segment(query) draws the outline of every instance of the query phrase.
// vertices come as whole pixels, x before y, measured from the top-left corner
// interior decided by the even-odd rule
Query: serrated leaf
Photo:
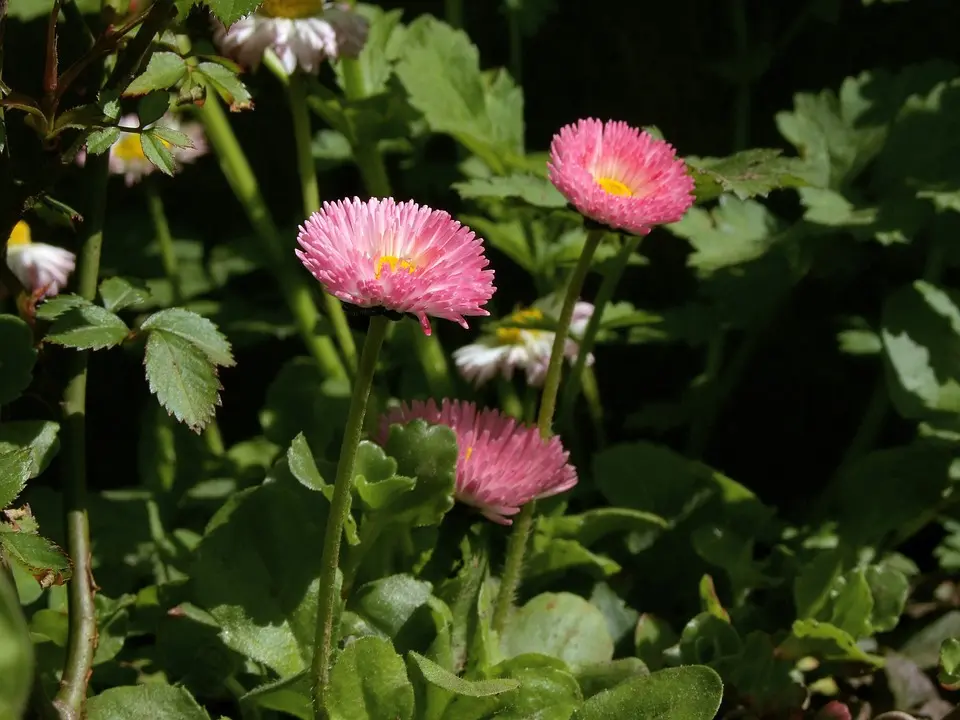
[[[93,131],[87,137],[85,143],[87,152],[96,155],[106,152],[119,139],[121,131],[118,127],[110,127]]]
[[[54,297],[45,300],[37,306],[37,310],[36,314],[37,318],[48,321],[52,321],[68,310],[82,306],[90,305],[91,303],[78,295],[62,293]]]
[[[781,151],[774,149],[750,149],[725,158],[689,157],[685,159],[696,182],[695,193],[698,203],[715,198],[726,191],[732,193],[742,200],[757,196],[765,196],[772,190],[780,188],[801,187],[807,184],[803,178],[801,162],[795,158],[781,157]]]
[[[138,305],[150,299],[150,293],[143,281],[117,277],[112,277],[101,282],[99,292],[105,309],[111,312],[118,312],[129,307]]]
[[[516,174],[507,176],[495,176],[487,178],[474,178],[464,182],[454,183],[453,187],[462,198],[518,198],[533,206],[545,208],[561,208],[568,204],[567,200],[547,179],[527,174]]]
[[[21,448],[0,453],[0,510],[4,509],[14,501],[23,489],[30,476],[33,463],[33,459],[29,448]]]
[[[117,315],[101,307],[91,304],[82,304],[68,310],[57,317],[45,338],[45,341],[77,349],[97,350],[117,345],[123,342],[129,334],[129,328]]]
[[[139,96],[155,90],[165,90],[172,87],[184,77],[187,71],[187,67],[184,59],[175,53],[163,51],[153,53],[144,72],[134,79],[122,94],[126,96]]]
[[[194,312],[180,308],[170,308],[153,314],[140,325],[142,332],[160,330],[177,336],[189,342],[201,351],[214,364],[226,367],[235,365],[230,344],[220,332],[215,324],[206,318]]]
[[[170,94],[165,91],[153,91],[142,97],[137,104],[137,118],[140,124],[139,128],[144,129],[161,118],[168,110],[170,106],[171,98]]]
[[[231,110],[236,111],[251,108],[253,104],[251,96],[245,85],[233,71],[223,65],[212,62],[200,62],[194,72],[202,76],[217,93],[229,106]]]
[[[146,345],[144,362],[150,390],[166,410],[192,429],[199,433],[215,415],[215,407],[220,404],[219,392],[221,388],[215,366],[202,349],[180,335],[157,328],[150,330]]]
[[[151,128],[140,133],[140,143],[144,154],[148,160],[166,175],[172,176],[176,168],[175,162],[171,153],[165,141],[157,135],[155,128]]]
[[[35,576],[51,577],[51,585],[55,577],[60,585],[69,574],[70,561],[64,552],[53,542],[36,533],[9,531],[0,526],[0,544],[8,556],[17,562]]]
[[[373,637],[363,637],[351,643],[342,651],[331,672],[328,698],[326,707],[330,720],[378,720],[385,718],[408,720],[412,717],[414,705],[414,690],[408,678],[403,660],[394,650],[389,640]]]
[[[8,452],[23,449],[29,450],[31,457],[31,466],[29,479],[38,476],[48,465],[50,461],[59,449],[59,424],[51,421],[16,421],[0,424],[0,456]]]
[[[33,345],[33,334],[29,326],[20,318],[10,315],[0,315],[0,405],[12,402],[30,385],[37,352]]]

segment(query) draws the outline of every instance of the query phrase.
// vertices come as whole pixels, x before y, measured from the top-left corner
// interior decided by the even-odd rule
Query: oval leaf
[[[389,641],[374,637],[363,637],[348,645],[340,655],[331,672],[327,708],[330,720],[382,720],[386,718],[406,720],[412,717],[414,705],[414,689],[408,678],[403,660],[395,651]]]
[[[718,674],[709,667],[695,665],[666,669],[625,683],[591,697],[574,716],[574,720],[607,720],[611,718],[629,718],[633,720],[712,720],[718,710],[723,694],[723,684]]]
[[[33,368],[36,360],[37,352],[33,346],[33,337],[29,326],[22,320],[11,315],[1,315],[0,320],[0,405],[6,404],[16,399],[31,382]]]

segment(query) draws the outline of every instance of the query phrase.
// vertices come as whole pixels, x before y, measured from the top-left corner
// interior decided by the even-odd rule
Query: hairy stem
[[[81,718],[97,643],[97,626],[87,504],[86,393],[89,351],[71,351],[69,357],[68,380],[63,394],[62,407],[63,478],[65,525],[68,552],[73,568],[73,574],[68,586],[69,630],[65,660],[60,687],[53,703],[63,718]],[[84,214],[83,237],[77,271],[77,293],[85,299],[93,302],[96,295],[103,235],[109,158],[105,154],[87,159],[87,176],[90,181],[89,206]]]
[[[333,493],[328,514],[321,560],[315,645],[312,670],[314,708],[317,719],[325,717],[324,702],[329,678],[330,662],[333,648],[336,609],[339,605],[337,576],[343,528],[350,510],[350,501],[357,450],[362,435],[365,413],[374,377],[378,355],[390,321],[384,316],[371,316],[354,386],[339,457]]]
[[[260,192],[257,180],[214,92],[209,89],[206,100],[199,113],[207,135],[218,157],[224,174],[260,239],[266,256],[274,272],[306,347],[323,374],[329,377],[346,378],[347,374],[330,337],[316,335],[316,327],[320,319],[320,314],[314,302],[306,276],[294,266],[292,242],[287,249]]]
[[[537,425],[541,437],[545,440],[553,435],[552,427],[558,392],[561,379],[565,344],[575,305],[580,295],[594,255],[604,235],[604,229],[591,229],[581,254],[568,283],[556,330],[542,395]],[[515,522],[508,544],[505,563],[492,621],[493,629],[499,633],[503,630],[521,580],[525,550],[533,524],[536,503],[532,500],[523,507]]]
[[[289,77],[288,86],[297,152],[297,162],[302,191],[304,213],[307,218],[320,209],[320,198],[315,166],[312,153],[312,140],[309,113],[303,81],[298,71]],[[323,291],[324,304],[336,338],[346,363],[347,370],[351,375],[355,373],[357,361],[357,349],[343,307],[335,297]]]

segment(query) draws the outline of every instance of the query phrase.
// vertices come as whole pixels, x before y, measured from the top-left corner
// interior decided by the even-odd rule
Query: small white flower
[[[32,243],[29,225],[21,220],[16,225],[8,241],[7,252],[7,265],[27,289],[41,297],[53,297],[67,284],[70,273],[75,269],[76,258],[74,254],[62,248],[42,243]]]
[[[265,51],[269,49],[276,55],[287,73],[292,74],[298,67],[306,73],[318,74],[324,60],[358,56],[365,43],[369,28],[368,21],[345,4],[312,0],[266,0],[258,11],[236,22],[228,29],[215,20],[214,40],[222,52],[248,68],[256,70],[262,60]]]
[[[110,147],[108,165],[110,174],[123,175],[128,188],[158,169],[143,152],[139,133],[121,132],[118,140]],[[156,124],[184,133],[191,141],[192,147],[179,148],[162,141],[175,160],[175,172],[179,171],[184,163],[191,163],[209,150],[202,128],[198,123],[182,122],[176,114],[167,112]],[[118,125],[124,127],[138,128],[140,124],[137,114],[129,114],[120,118]],[[76,160],[83,167],[86,157],[85,148],[78,153]]]
[[[538,387],[544,383],[555,336],[553,332],[533,329],[511,328],[500,328],[495,333],[481,336],[476,343],[464,346],[455,351],[453,355],[456,366],[464,378],[478,387],[500,374],[507,379],[511,379],[515,370],[521,369],[525,372],[528,385]],[[576,302],[570,328],[571,334],[581,336],[594,310],[592,303]],[[515,312],[510,318],[518,322],[542,320],[544,312],[535,308]],[[579,352],[579,343],[569,337],[565,343],[564,354],[570,362],[575,362]],[[593,364],[594,358],[590,353],[586,361],[589,366]]]

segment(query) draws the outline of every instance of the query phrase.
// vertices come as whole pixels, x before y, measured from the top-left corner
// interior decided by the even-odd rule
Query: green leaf
[[[154,91],[147,94],[138,101],[137,106],[137,114],[142,131],[147,132],[146,127],[156,122],[169,110],[172,98],[169,92],[165,91]]]
[[[22,612],[16,589],[7,572],[0,572],[0,638],[3,638],[2,652],[0,652],[0,718],[24,718],[31,689],[34,669],[34,650],[28,630],[27,624]]]
[[[842,569],[842,555],[836,551],[826,550],[818,552],[814,558],[806,562],[794,582],[793,592],[797,615],[800,619],[816,617],[829,601],[831,590]]]
[[[99,292],[105,309],[115,313],[130,307],[135,307],[149,300],[150,294],[145,284],[139,280],[116,277],[111,277],[101,282]]]
[[[208,610],[219,624],[221,638],[228,647],[270,668],[282,678],[294,676],[310,667],[315,636],[317,604],[317,590],[324,525],[328,504],[321,496],[294,482],[273,481],[231,496],[210,522],[195,555],[196,559],[191,574],[197,603]]]
[[[30,477],[33,464],[33,457],[29,448],[22,448],[0,452],[0,510],[4,509],[14,501],[23,489],[27,481]]]
[[[48,321],[52,321],[67,311],[74,308],[91,305],[91,303],[78,295],[62,293],[54,297],[44,300],[37,308],[37,318]]]
[[[721,619],[717,614],[705,611],[693,617],[686,625],[682,631],[678,646],[680,658],[684,664],[714,663],[720,659],[738,655],[743,647],[740,636],[727,619]]]
[[[398,473],[403,476],[416,478],[416,486],[410,491],[399,496],[391,511],[396,516],[402,515],[407,522],[415,526],[437,525],[454,504],[453,496],[455,485],[458,450],[455,433],[448,427],[440,425],[432,426],[419,419],[404,426],[396,425],[391,426],[385,449],[388,455],[396,460]]]
[[[339,656],[331,672],[326,709],[331,720],[384,720],[388,719],[407,720],[413,716],[414,702],[414,689],[407,677],[406,668],[402,658],[396,653],[389,641],[374,637],[365,637],[356,640],[348,645]]]
[[[410,103],[423,114],[432,130],[453,136],[492,167],[502,169],[506,160],[515,161],[523,153],[523,93],[503,71],[487,77],[479,70],[479,53],[466,34],[430,16],[421,16],[408,27],[404,37],[403,50],[395,71],[410,96]]]
[[[629,718],[633,720],[712,720],[719,708],[723,693],[723,684],[718,674],[708,667],[695,665],[662,670],[645,677],[638,678],[596,695],[588,700],[573,716],[574,720],[606,720],[612,718]]]
[[[42,577],[59,584],[70,575],[70,560],[56,544],[33,532],[17,532],[8,530],[0,526],[0,544],[8,555],[38,579]]]
[[[545,593],[535,597],[515,612],[508,622],[501,639],[501,647],[506,657],[514,657],[526,653],[539,653],[561,659],[572,667],[612,660],[614,647],[604,616],[599,610],[581,597],[568,593]]]
[[[568,204],[567,200],[547,179],[527,174],[516,174],[504,177],[474,178],[464,182],[454,183],[453,187],[462,198],[518,198],[531,205],[544,208],[561,208]]]
[[[678,642],[679,638],[667,622],[648,613],[643,613],[638,619],[634,634],[634,643],[636,655],[652,670],[660,669],[664,663],[663,652]]]
[[[175,53],[163,51],[152,53],[146,69],[137,77],[133,80],[123,93],[126,96],[136,96],[143,95],[156,90],[165,90],[174,86],[186,75],[187,67],[184,59]]]
[[[261,685],[240,698],[242,703],[252,703],[264,709],[280,711],[292,715],[300,720],[314,720],[312,691],[309,673],[305,672]]]
[[[170,176],[174,174],[176,167],[174,159],[166,143],[157,133],[156,128],[144,129],[140,134],[140,142],[142,150],[146,158],[163,173]]]
[[[148,717],[154,720],[210,720],[209,716],[186,689],[155,682],[133,686],[113,687],[89,699],[86,705],[86,719],[91,720],[141,720]]]
[[[750,149],[725,158],[703,158],[689,157],[685,159],[696,182],[695,194],[699,203],[715,198],[722,193],[732,193],[742,200],[757,196],[766,196],[771,190],[789,187],[801,187],[807,183],[802,179],[802,168],[798,159],[781,157],[781,151],[774,149]]]
[[[195,69],[194,73],[200,75],[217,93],[233,112],[251,108],[253,105],[251,96],[245,85],[234,72],[220,64],[211,62],[200,62]]]
[[[872,595],[873,605],[870,621],[871,629],[873,633],[889,632],[897,626],[904,611],[910,591],[910,582],[907,576],[900,570],[888,564],[868,566],[865,571],[865,579]]]
[[[582,667],[576,676],[582,690],[584,697],[592,697],[598,693],[615,687],[634,678],[650,675],[650,671],[644,663],[637,658],[629,657]]]
[[[38,353],[33,346],[33,336],[30,327],[23,321],[13,315],[0,315],[0,405],[12,402],[28,387],[32,379],[32,372]]]
[[[396,475],[397,461],[387,455],[380,446],[368,441],[362,441],[359,446],[354,473],[354,481],[357,494],[364,508],[376,512],[383,512],[383,522],[403,522],[403,518],[393,515],[391,509],[401,496],[413,489],[417,483],[417,479]]]
[[[669,523],[663,518],[652,513],[625,508],[600,507],[575,515],[565,515],[553,517],[541,516],[538,520],[538,525],[547,533],[556,537],[574,539],[588,547],[610,535],[631,533],[648,534],[654,537],[662,530],[668,527]]]
[[[938,418],[953,419],[960,410],[960,302],[955,294],[941,289],[924,281],[918,281],[895,292],[884,304],[882,338],[887,364],[888,387],[897,410],[906,418],[934,420]]]
[[[44,340],[60,345],[77,349],[97,350],[118,345],[126,339],[130,332],[126,324],[112,312],[92,304],[83,304],[68,310],[57,317]]]
[[[728,267],[743,264],[761,257],[776,242],[779,222],[762,204],[749,200],[739,200],[730,196],[722,196],[717,207],[708,211],[695,207],[690,209],[681,220],[668,226],[672,233],[689,241],[696,251],[688,259],[689,265],[705,276]]]
[[[180,308],[171,308],[154,313],[141,324],[141,331],[161,330],[167,333],[176,335],[188,341],[203,352],[212,363],[226,367],[235,365],[229,343],[210,320],[194,312]]]
[[[317,467],[312,453],[303,434],[299,433],[293,440],[287,452],[287,463],[291,473],[302,485],[314,491],[332,493],[332,486],[323,479]]]
[[[873,597],[862,569],[857,569],[835,580],[833,589],[832,610],[829,620],[831,624],[857,639],[868,636],[871,632],[870,621],[873,610]]]
[[[403,10],[386,11],[374,5],[358,5],[357,10],[369,20],[369,28],[366,41],[356,62],[364,80],[363,86],[371,96],[386,92],[388,88],[388,81],[393,72],[393,66],[406,29],[400,22]],[[339,84],[344,87],[342,63],[338,63],[335,67]]]
[[[216,367],[202,349],[180,335],[158,329],[151,329],[147,340],[144,361],[150,390],[165,409],[190,428],[198,432],[214,417],[216,406],[220,404],[219,391],[221,387],[218,379]]]
[[[119,140],[121,131],[118,127],[109,127],[92,131],[86,136],[85,145],[87,152],[95,155],[99,155],[105,152]]]
[[[155,125],[150,128],[150,133],[166,145],[173,146],[179,148],[193,148],[193,142],[187,134],[179,130],[167,126],[159,125]]]
[[[787,638],[780,648],[781,657],[798,658],[810,655],[829,660],[861,662],[878,666],[883,664],[882,658],[865,652],[858,646],[854,637],[832,624],[811,619],[795,621],[792,627],[792,636]]]
[[[31,465],[28,479],[36,477],[45,470],[59,449],[59,424],[51,421],[17,421],[0,424],[0,458],[6,453],[26,448],[30,451]],[[0,499],[0,509],[4,506],[2,499]]]
[[[427,682],[449,692],[454,695],[479,698],[498,695],[519,688],[520,682],[510,679],[468,680],[457,676],[425,657],[415,652],[411,652],[409,656]]]
[[[960,639],[956,638],[949,638],[943,641],[940,650],[940,655],[938,677],[941,686],[948,690],[955,690],[960,688]]]
[[[419,609],[427,604],[431,597],[431,584],[415,579],[412,575],[399,574],[385,577],[364,585],[356,591],[350,599],[349,608],[362,618],[372,634],[379,634],[383,637],[396,639],[399,633]]]

